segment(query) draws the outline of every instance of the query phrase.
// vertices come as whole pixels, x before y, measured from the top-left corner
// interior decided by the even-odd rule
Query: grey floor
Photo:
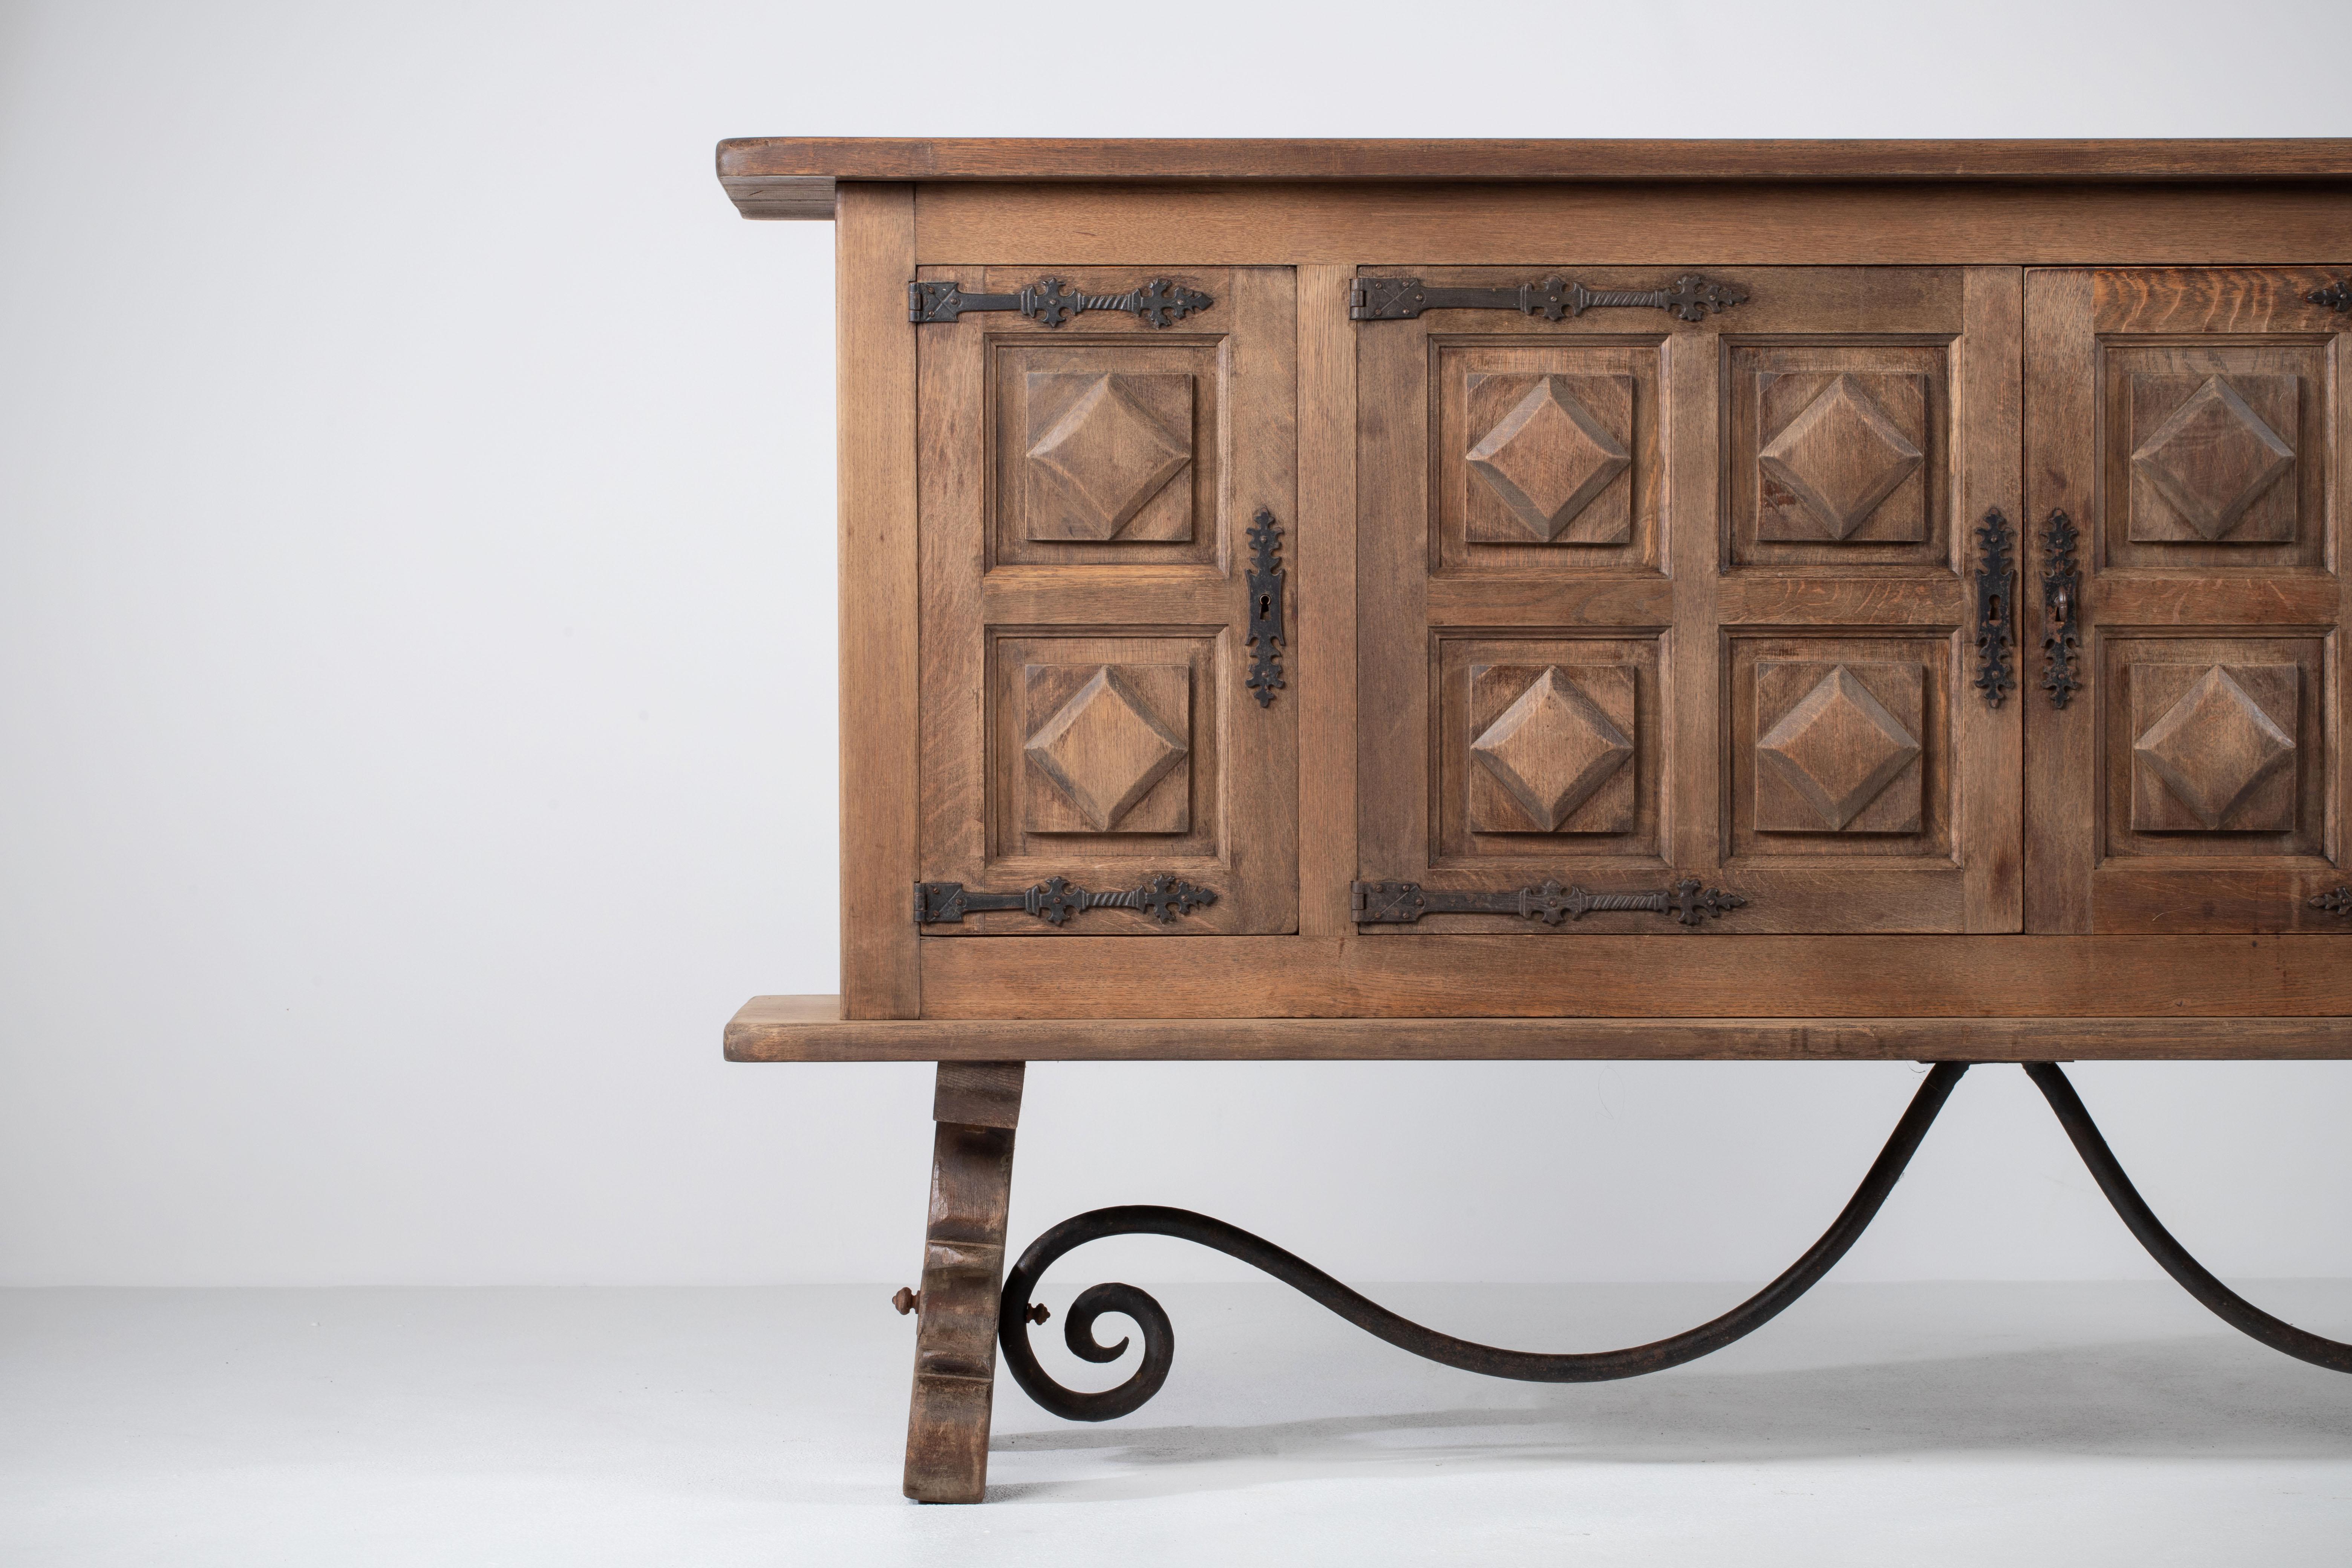
[[[0,1563],[30,1565],[497,1563],[1272,1563],[1923,1564],[2352,1564],[2352,1380],[2284,1359],[2225,1331],[2166,1282],[2084,1286],[1825,1286],[1759,1335],[1705,1363],[1631,1384],[1543,1387],[1488,1382],[1412,1361],[1271,1286],[1174,1286],[1160,1291],[1180,1334],[1174,1373],[1160,1399],[1121,1423],[1068,1426],[1002,1388],[989,1506],[927,1509],[899,1500],[897,1471],[912,1332],[877,1287],[721,1290],[0,1291]],[[1416,1287],[1374,1292],[1406,1312],[1470,1336],[1531,1348],[1591,1348],[1650,1339],[1707,1317],[1742,1293],[1731,1287]],[[2352,1281],[2249,1287],[2263,1303],[2320,1331],[2352,1338]],[[1113,1380],[1066,1357],[1055,1339],[1049,1366]]]

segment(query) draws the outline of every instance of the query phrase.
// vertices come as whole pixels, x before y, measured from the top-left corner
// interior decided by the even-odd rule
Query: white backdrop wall
[[[741,223],[710,177],[710,143],[724,134],[2044,135],[2343,134],[2351,130],[2325,0],[2265,6],[2261,26],[2214,31],[2210,4],[1884,5],[1486,5],[1480,47],[1442,47],[1363,6],[964,7],[938,33],[895,8],[780,5],[79,4],[0,9],[0,1283],[900,1282],[915,1271],[925,1176],[927,1068],[725,1066],[718,1027],[747,994],[835,988],[830,226]],[[1902,1065],[1041,1066],[1030,1078],[1014,1231],[1105,1202],[1170,1201],[1231,1216],[1359,1279],[1756,1279],[1793,1258],[1843,1200],[1916,1080]],[[2333,1064],[2084,1068],[2078,1080],[2161,1211],[2225,1273],[2340,1275],[2352,1264],[2351,1068]],[[2148,1274],[2020,1073],[1984,1068],[1965,1084],[1849,1276],[2072,1278]],[[1139,1241],[1088,1277],[1226,1278],[1222,1259]]]

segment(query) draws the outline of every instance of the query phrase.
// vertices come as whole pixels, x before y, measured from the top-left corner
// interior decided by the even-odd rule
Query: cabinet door
[[[1283,932],[1296,928],[1296,697],[1273,681],[1271,639],[1252,647],[1253,519],[1263,512],[1278,533],[1259,533],[1277,563],[1291,545],[1295,480],[1295,284],[1289,268],[1061,268],[1063,288],[1101,300],[1164,279],[1211,302],[1159,327],[1136,310],[1088,309],[1055,326],[1013,310],[975,310],[909,329],[919,334],[922,867],[916,910],[929,935]],[[1055,268],[926,267],[922,279],[956,281],[966,293],[1018,294]]]
[[[1444,309],[1359,325],[1360,877],[1354,907],[1360,930],[1793,932],[2016,931],[2019,924],[2020,706],[2014,691],[1980,692],[1973,579],[1988,510],[2015,518],[2020,275],[2011,268],[1699,268],[1748,298],[1700,319],[1604,302],[1559,322],[1498,310]],[[1690,880],[1747,900],[1725,912],[1596,909],[1575,896],[1670,891]],[[1500,289],[1544,277],[1542,268],[1423,270],[1429,288]],[[1589,290],[1656,290],[1674,271],[1556,267]]]
[[[2325,291],[2341,269],[2035,270],[2027,277],[2027,448],[2032,568],[2054,575],[2049,605],[2029,594],[2027,911],[2030,930],[2053,931],[2271,931],[2344,928],[2343,918],[2310,902],[2342,884],[2346,778],[2339,753],[2347,601],[2342,568],[2347,417],[2337,391],[2352,363],[2352,323]],[[2070,561],[2075,579],[2063,626],[2053,601]]]

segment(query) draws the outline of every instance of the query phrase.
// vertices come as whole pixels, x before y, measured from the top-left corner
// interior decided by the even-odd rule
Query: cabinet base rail
[[[1106,1346],[1095,1338],[1094,1326],[1106,1314],[1126,1315],[1136,1323],[1144,1340],[1140,1364],[1124,1383],[1099,1392],[1071,1391],[1053,1380],[1037,1361],[1027,1336],[1030,1324],[1046,1318],[1030,1297],[1042,1274],[1063,1256],[1092,1241],[1120,1235],[1162,1235],[1210,1247],[1264,1271],[1376,1337],[1420,1357],[1475,1373],[1518,1381],[1560,1383],[1608,1381],[1666,1370],[1724,1348],[1769,1322],[1830,1272],[1875,1217],[1969,1063],[1936,1064],[1850,1200],[1822,1237],[1789,1268],[1747,1300],[1708,1322],[1648,1344],[1602,1352],[1552,1353],[1509,1350],[1449,1336],[1391,1312],[1295,1254],[1234,1226],[1191,1211],[1155,1205],[1125,1205],[1088,1211],[1055,1225],[1035,1239],[1004,1277],[998,1320],[1001,1352],[1013,1380],[1044,1409],[1071,1420],[1103,1421],[1131,1414],[1160,1390],[1173,1364],[1173,1329],[1166,1312],[1148,1292],[1122,1282],[1097,1284],[1079,1293],[1064,1318],[1063,1337],[1071,1352],[1090,1363],[1109,1363],[1127,1352],[1128,1339]],[[2050,1104],[2086,1166],[2131,1233],[2172,1278],[2224,1321],[2273,1349],[2330,1370],[2352,1373],[2352,1347],[2288,1324],[2246,1301],[2197,1261],[2161,1224],[2126,1174],[2062,1069],[2054,1063],[2021,1064]]]

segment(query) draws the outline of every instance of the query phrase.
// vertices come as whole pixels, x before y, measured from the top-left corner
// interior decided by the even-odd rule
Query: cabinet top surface
[[[1082,182],[1563,182],[1752,181],[2050,182],[2352,181],[2352,139],[2049,140],[1860,140],[1073,139],[765,137],[722,140],[716,152],[719,177],[746,216],[829,216],[836,181]]]

